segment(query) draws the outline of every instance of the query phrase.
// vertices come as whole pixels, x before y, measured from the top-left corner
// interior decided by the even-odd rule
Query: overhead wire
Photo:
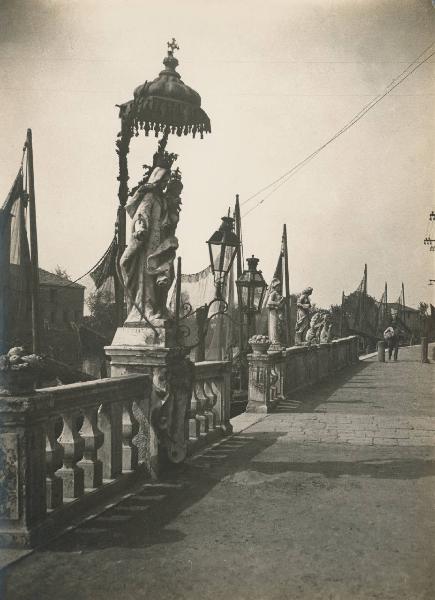
[[[260,205],[276,191],[304,166],[316,156],[325,148],[354,125],[382,100],[415,71],[430,59],[435,53],[433,52],[423,60],[419,60],[434,46],[435,42],[432,42],[428,47],[397,76],[390,82],[383,92],[373,99],[367,104],[347,123],[337,132],[323,144],[301,161],[300,161],[285,173],[275,180],[243,201],[242,205],[246,204],[264,192],[270,190],[265,196],[243,215],[245,217]]]
[[[394,85],[396,81],[404,75],[412,66],[416,64],[420,59],[435,43],[433,41],[429,46],[424,49],[417,58],[412,61],[403,71],[390,82],[383,92],[371,100],[345,125],[330,139],[331,141],[336,138],[337,135],[344,131],[346,127],[350,126],[361,114],[371,107],[378,99],[382,99],[386,92],[388,90]],[[298,167],[303,162],[309,158],[307,157],[297,165],[269,184],[250,196],[241,203],[243,205],[247,203],[254,198],[271,187],[289,174],[293,169]],[[320,151],[319,147],[315,152]]]
[[[70,281],[64,286],[61,288],[64,289],[70,287],[75,284],[88,275],[102,263],[105,259],[109,253],[114,240],[116,240],[117,236],[115,235],[114,239],[113,237],[111,243],[104,253],[102,257],[86,272],[82,275],[76,279]]]

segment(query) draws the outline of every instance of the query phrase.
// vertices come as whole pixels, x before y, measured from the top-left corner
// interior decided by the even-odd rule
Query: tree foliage
[[[71,278],[67,271],[59,265],[56,265],[56,267],[54,271],[54,274],[62,278],[69,280],[71,280]]]
[[[428,316],[429,308],[429,306],[427,302],[421,301],[418,306],[418,309],[421,315],[425,317]]]
[[[109,291],[102,290],[98,290],[88,296],[86,303],[90,312],[89,316],[85,317],[85,323],[103,336],[109,341],[111,341],[116,330],[117,326],[117,318],[116,305],[113,298],[113,294]]]

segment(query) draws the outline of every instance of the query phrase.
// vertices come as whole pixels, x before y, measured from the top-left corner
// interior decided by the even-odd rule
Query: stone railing
[[[330,343],[306,346],[295,346],[279,352],[264,354],[254,354],[248,355],[249,371],[249,380],[247,412],[268,412],[282,399],[292,391],[315,384],[342,369],[358,363],[358,336],[350,336],[350,337],[334,340]]]
[[[138,467],[137,439],[140,438],[139,422],[148,418],[151,394],[150,378],[145,375],[128,375],[115,378],[42,389],[25,396],[0,396],[0,545],[5,546],[33,546],[47,540],[90,508],[134,481],[146,469]]]
[[[225,434],[229,434],[232,430],[230,422],[231,382],[231,363],[227,361],[204,361],[195,363],[193,390],[188,415],[189,454],[193,451],[202,440],[209,442],[215,437]]]
[[[192,385],[183,384],[186,377],[184,363],[170,364],[164,369],[153,369],[147,374],[128,374],[101,380],[41,389],[31,394],[16,396],[0,395],[0,545],[14,547],[34,546],[46,541],[107,498],[111,498],[140,478],[158,476],[157,457],[166,451],[168,459],[173,458],[166,440],[168,436],[176,439],[179,453],[173,462],[178,462],[202,443],[209,443],[221,436],[230,433],[231,364],[228,360],[192,364]],[[191,391],[186,403],[183,398],[188,387]],[[181,413],[170,421],[167,416],[175,412]]]

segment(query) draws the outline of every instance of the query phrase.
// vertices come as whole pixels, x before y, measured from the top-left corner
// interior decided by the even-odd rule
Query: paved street
[[[428,600],[435,597],[435,449],[434,364],[422,365],[419,361],[419,348],[401,349],[398,363],[379,364],[371,358],[312,390],[301,392],[284,401],[275,413],[264,417],[245,415],[235,418],[236,434],[196,456],[157,484],[146,484],[121,502],[13,566],[5,573],[3,597],[8,600],[49,600],[143,598],[163,600],[197,599],[216,600],[363,600]]]

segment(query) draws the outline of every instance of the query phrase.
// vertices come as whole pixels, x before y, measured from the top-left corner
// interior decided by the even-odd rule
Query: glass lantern
[[[225,280],[230,270],[240,244],[240,242],[233,230],[234,224],[234,219],[228,216],[222,218],[222,222],[220,227],[210,238],[207,242],[209,248],[210,262],[216,288],[216,295],[219,300],[222,296]]]
[[[261,312],[267,286],[261,272],[256,269],[259,261],[253,254],[252,257],[247,259],[248,267],[239,278],[236,282],[238,292],[239,302],[244,312],[253,314]]]

